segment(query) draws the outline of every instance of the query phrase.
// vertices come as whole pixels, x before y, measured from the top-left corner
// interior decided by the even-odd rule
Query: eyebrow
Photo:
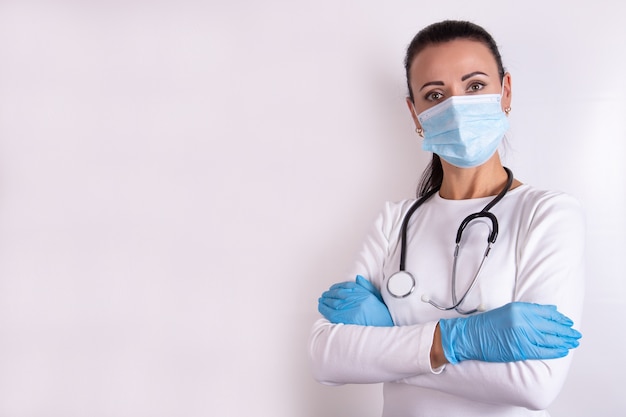
[[[477,75],[488,76],[486,73],[479,71],[475,71],[473,72],[465,75],[461,77],[461,81],[465,81],[470,78]],[[432,81],[425,83],[420,89],[420,91],[424,89],[425,87],[433,85],[442,86],[444,85],[443,81]]]
[[[433,85],[442,86],[445,84],[441,81],[431,81],[426,83],[421,87],[419,91],[423,90],[425,87]]]
[[[485,73],[480,71],[476,71],[465,75],[461,78],[461,81],[464,81],[474,76],[478,75],[489,76]]]

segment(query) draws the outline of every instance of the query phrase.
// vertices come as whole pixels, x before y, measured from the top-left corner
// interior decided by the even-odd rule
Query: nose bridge
[[[465,94],[465,89],[463,84],[459,82],[457,82],[449,84],[449,91],[448,96],[460,96]]]

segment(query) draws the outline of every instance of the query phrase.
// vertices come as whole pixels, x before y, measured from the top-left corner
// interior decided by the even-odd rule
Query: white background
[[[626,29],[619,1],[455,1],[181,1],[116,0],[45,2],[0,0],[0,417],[134,416],[379,416],[381,407],[381,386],[324,387],[311,380],[307,359],[307,338],[316,314],[317,297],[330,284],[342,279],[383,201],[411,197],[429,156],[423,153],[404,103],[406,91],[402,62],[406,45],[421,27],[444,18],[469,19],[486,27],[496,39],[513,80],[513,108],[506,161],[521,181],[574,194],[584,205],[588,218],[588,280],[582,342],[566,385],[551,411],[554,416],[616,415],[626,410],[623,388],[625,334],[622,323],[625,309],[626,115]]]

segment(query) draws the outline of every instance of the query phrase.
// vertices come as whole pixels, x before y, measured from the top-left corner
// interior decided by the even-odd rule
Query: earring
[[[415,129],[416,133],[421,137],[423,138],[424,137],[423,133],[423,129],[422,129],[418,127],[418,128]]]
[[[507,117],[511,111],[512,110],[510,106],[508,108],[507,106],[504,110],[504,112],[506,113]]]

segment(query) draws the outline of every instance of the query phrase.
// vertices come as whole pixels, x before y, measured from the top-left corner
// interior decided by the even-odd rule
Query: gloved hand
[[[572,327],[572,320],[558,312],[555,306],[518,302],[514,302],[484,313],[466,317],[440,320],[439,324],[443,349],[447,360],[453,364],[466,360],[477,360],[489,362],[509,362],[533,359],[552,359],[566,356],[569,350],[579,345],[578,339],[583,336]]]
[[[352,324],[370,326],[393,326],[394,324],[390,314],[382,299],[380,292],[367,280],[358,274],[355,282],[344,282],[332,285],[328,291],[324,292],[318,302],[318,309],[321,314],[332,323]]]

